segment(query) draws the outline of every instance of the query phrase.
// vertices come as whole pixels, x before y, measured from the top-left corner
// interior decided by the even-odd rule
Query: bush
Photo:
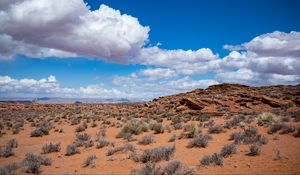
[[[97,145],[96,143],[96,148],[99,148],[97,149],[102,148],[109,145],[110,144],[112,143],[105,138],[106,137],[100,136],[96,139]]]
[[[124,152],[129,151],[134,152],[135,150],[135,146],[132,144],[128,143],[124,145],[119,147],[114,147],[108,150],[107,156],[110,156],[118,152]]]
[[[51,141],[50,143],[46,144],[42,147],[42,150],[44,154],[54,152],[59,152],[61,149],[60,145],[61,145],[60,141],[59,143],[54,143],[54,145]]]
[[[233,154],[236,154],[237,150],[236,145],[232,144],[225,144],[222,148],[220,154],[222,157],[227,157]]]
[[[17,148],[18,147],[18,143],[16,139],[12,139],[8,141],[7,146],[11,147],[12,148]]]
[[[276,123],[272,124],[268,131],[269,134],[273,134],[282,129],[283,124],[281,123]]]
[[[164,133],[164,129],[162,123],[157,123],[153,125],[154,134],[157,134]]]
[[[52,127],[49,123],[50,122],[42,122],[42,123],[38,125],[40,126],[31,132],[31,137],[40,137],[44,135],[49,135],[49,131],[50,131]]]
[[[169,138],[168,142],[174,142],[175,141],[177,136],[175,135],[177,134],[174,134]]]
[[[296,134],[295,132],[294,137],[300,137],[300,127],[299,127],[297,128],[296,129]]]
[[[209,141],[212,137],[209,135],[198,134],[198,135],[193,138],[193,139],[189,141],[187,146],[188,148],[197,147],[202,148],[200,147],[204,148],[207,147],[208,143],[208,139]]]
[[[284,134],[293,133],[295,131],[295,127],[291,125],[285,124],[283,124],[282,127],[280,134]]]
[[[276,123],[280,121],[278,120],[280,120],[278,116],[272,113],[268,112],[264,112],[264,113],[258,115],[257,118],[258,123],[263,123],[261,124],[268,123]]]
[[[27,153],[24,160],[23,159],[22,164],[25,170],[25,172],[30,173],[36,174],[40,173],[40,167],[41,165],[45,165],[46,166],[51,165],[52,162],[50,158],[42,157],[42,156],[31,153]]]
[[[267,139],[265,137],[258,133],[257,129],[253,127],[249,128],[248,128],[242,133],[240,132],[236,133],[232,133],[230,136],[230,140],[234,140],[234,143],[237,144],[242,144],[240,143],[247,144],[257,143],[260,144],[265,144],[267,143]]]
[[[0,157],[5,157],[6,158],[11,156],[15,154],[14,153],[13,150],[11,146],[6,144],[7,145],[5,145],[0,148]]]
[[[14,174],[10,172],[17,169],[21,166],[20,165],[19,163],[11,163],[9,164],[8,164],[2,167],[0,167],[0,175],[9,175]]]
[[[83,167],[91,167],[91,168],[95,167],[95,160],[98,158],[94,155],[91,155],[90,157],[89,155],[85,161],[84,160]]]
[[[163,169],[163,174],[168,175],[191,175],[195,174],[195,169],[191,167],[183,167],[183,166],[180,160],[174,160],[169,162],[168,162],[166,166]]]
[[[147,145],[153,142],[154,142],[154,135],[152,134],[151,134],[144,136],[141,140],[140,139],[138,143],[143,145]]]
[[[161,160],[169,160],[174,154],[176,149],[175,146],[167,146],[165,147],[159,147],[151,149],[148,149],[144,150],[139,160],[145,163],[150,161],[151,162],[157,162]]]
[[[87,148],[88,147],[90,147],[94,145],[93,141],[91,140],[91,136],[85,133],[83,134],[78,134],[76,135],[76,139],[73,143],[77,146],[79,147],[84,146]]]
[[[211,155],[206,155],[200,160],[200,164],[204,166],[206,166],[212,164],[220,166],[224,165],[223,164],[223,157],[219,154],[215,153]]]
[[[143,164],[141,168],[139,170],[135,170],[131,171],[131,174],[134,175],[158,175],[162,174],[160,172],[160,167],[159,167],[154,163],[148,162],[144,164]]]
[[[66,150],[66,154],[64,155],[69,156],[76,154],[81,152],[80,151],[75,144],[71,144],[67,146]]]
[[[129,122],[126,126],[125,125],[122,129],[117,135],[116,137],[119,138],[126,138],[129,136],[127,135],[131,135],[133,134],[137,135],[143,132],[146,132],[148,129],[146,125],[142,122],[136,122],[138,121],[132,122],[133,121]]]
[[[251,144],[249,147],[249,151],[250,151],[249,155],[255,156],[260,154],[261,150],[260,145],[256,144]]]
[[[219,125],[212,125],[214,126],[209,126],[208,131],[210,133],[221,133],[223,131],[223,127]]]
[[[197,126],[196,128],[195,124],[190,124],[192,125],[186,125],[184,128],[185,133],[182,134],[182,138],[194,138],[198,133]]]
[[[75,131],[78,132],[82,132],[86,130],[88,126],[87,125],[85,121],[83,124],[77,127]]]

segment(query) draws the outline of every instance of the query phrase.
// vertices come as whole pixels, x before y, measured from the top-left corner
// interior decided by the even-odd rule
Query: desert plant
[[[59,142],[60,143],[55,143],[49,142],[51,143],[45,144],[42,148],[42,150],[44,154],[54,152],[59,152],[61,150],[61,146],[60,148],[61,143]]]
[[[12,139],[8,141],[6,145],[12,148],[17,148],[18,147],[18,143],[16,139]]]
[[[165,133],[164,132],[164,128],[162,124],[163,123],[157,123],[153,124],[154,135],[155,134]]]
[[[282,129],[283,124],[281,123],[276,123],[272,124],[268,131],[269,134],[273,134]]]
[[[10,172],[17,169],[20,167],[20,164],[18,163],[12,163],[8,164],[2,167],[0,167],[0,175],[8,175],[15,174]]]
[[[150,162],[146,162],[148,163],[143,164],[141,168],[138,170],[133,170],[131,171],[131,175],[158,175],[162,174],[160,172],[160,167],[156,165],[157,164]]]
[[[95,167],[95,160],[98,158],[94,155],[90,155],[92,156],[88,156],[84,162],[83,165],[83,167],[91,167],[91,168]]]
[[[83,123],[83,124],[77,127],[75,131],[78,132],[82,132],[86,130],[87,128],[88,127],[86,122]]]
[[[117,135],[116,137],[119,138],[125,138],[129,136],[127,135],[131,135],[133,134],[137,135],[141,133],[142,132],[146,132],[148,129],[146,125],[144,123],[135,121],[135,122],[132,121],[130,122],[125,126],[122,129]]]
[[[191,167],[184,167],[181,162],[180,160],[173,160],[169,162],[168,162],[166,166],[163,169],[163,174],[170,175],[191,175],[195,174],[195,169]]]
[[[249,151],[250,151],[249,155],[255,156],[260,154],[261,150],[260,145],[258,144],[254,144],[256,143],[252,144],[249,146]]]
[[[98,136],[96,140],[97,144],[96,142],[96,148],[102,148],[109,145],[110,144],[112,143],[104,137],[103,136],[99,136],[99,138]]]
[[[281,130],[280,134],[284,134],[293,133],[295,130],[295,126],[290,125],[286,124],[283,124]]]
[[[227,157],[233,154],[236,154],[237,150],[236,145],[232,144],[225,144],[222,148],[220,154],[222,157]]]
[[[80,151],[76,145],[75,144],[71,144],[67,146],[66,150],[66,154],[64,155],[69,156],[76,154],[81,152]]]
[[[221,133],[223,131],[223,127],[220,125],[212,125],[214,126],[209,126],[208,131],[210,133]]]
[[[40,173],[40,166],[43,165],[47,166],[51,165],[52,162],[50,158],[43,157],[39,155],[31,153],[27,153],[25,156],[25,158],[22,162],[22,164],[25,170],[25,172],[30,173],[36,174]]]
[[[251,143],[265,144],[267,143],[267,139],[262,135],[258,133],[257,129],[253,127],[249,128],[247,128],[244,132],[232,133],[230,136],[230,140],[234,140],[234,143],[237,144],[253,144]]]
[[[150,144],[150,143],[154,142],[154,135],[153,134],[149,134],[145,136],[141,138],[142,139],[138,141],[139,144],[146,145]]]
[[[206,166],[212,164],[220,166],[224,165],[223,164],[223,157],[219,154],[215,153],[211,155],[206,155],[200,160],[200,164],[204,166]]]
[[[5,145],[1,147],[0,148],[0,157],[5,157],[6,158],[11,156],[15,154],[14,153],[13,150],[11,146],[6,144],[7,145]]]
[[[193,139],[189,141],[187,146],[188,148],[197,147],[202,148],[200,147],[204,148],[207,147],[208,143],[208,142],[212,137],[209,135],[197,134],[199,135],[196,135]]]
[[[297,129],[296,127],[296,133],[295,131],[294,137],[300,137],[300,127],[298,127]]]
[[[135,150],[135,146],[132,144],[128,143],[124,145],[123,146],[110,148],[108,151],[107,156],[110,156],[118,152],[124,152],[129,151],[134,152]]]
[[[174,142],[175,141],[177,136],[175,135],[177,134],[174,134],[169,138],[168,142]]]
[[[151,149],[147,149],[143,151],[139,160],[143,162],[144,163],[151,161],[149,162],[157,162],[161,160],[169,160],[174,154],[176,149],[174,144],[174,146],[164,146]]]
[[[264,124],[265,123],[275,123],[280,121],[278,120],[280,120],[278,116],[272,113],[269,112],[265,112],[260,114],[257,116],[257,122],[260,123]]]

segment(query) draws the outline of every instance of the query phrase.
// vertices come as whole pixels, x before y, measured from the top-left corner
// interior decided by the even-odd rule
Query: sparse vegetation
[[[236,154],[237,150],[236,145],[232,144],[225,144],[222,148],[220,154],[222,157],[227,157],[233,154]]]
[[[56,143],[49,142],[51,143],[46,144],[42,147],[42,151],[44,154],[54,152],[59,152],[61,149],[60,145],[62,144],[60,142]]]
[[[143,145],[147,145],[153,142],[154,142],[154,135],[153,134],[149,134],[147,135],[142,138],[140,138],[142,139],[138,141],[138,143]]]
[[[207,155],[203,156],[204,157],[200,160],[200,164],[204,166],[210,165],[211,164],[221,166],[223,165],[223,159],[222,155],[215,153],[211,155]]]
[[[197,147],[202,148],[200,147],[204,148],[208,146],[208,141],[213,138],[209,135],[197,134],[199,135],[196,135],[193,139],[189,141],[187,146],[188,148]]]
[[[71,144],[67,146],[66,150],[66,154],[64,155],[69,156],[80,153],[80,151],[78,147],[74,144]]]
[[[143,132],[146,132],[148,129],[146,125],[142,122],[134,121],[132,121],[127,124],[127,125],[123,127],[121,131],[118,133],[117,138],[126,138],[131,135],[133,135],[131,134],[137,135]]]
[[[124,145],[123,146],[110,148],[108,151],[107,156],[110,156],[118,152],[124,152],[129,151],[134,152],[135,150],[135,146],[132,144],[128,143]]]
[[[252,143],[249,147],[249,151],[250,151],[249,155],[255,156],[260,154],[261,150],[260,145],[255,143],[253,145]]]
[[[208,131],[210,133],[221,133],[223,131],[223,127],[219,125],[212,125],[214,126],[209,126]]]
[[[38,174],[40,173],[40,169],[41,165],[50,166],[52,162],[50,158],[43,157],[39,155],[31,153],[27,153],[24,160],[23,159],[22,164],[24,168],[25,172],[34,174]]]
[[[83,165],[83,167],[91,167],[91,168],[95,167],[95,160],[98,158],[94,155],[90,155],[92,156],[88,156],[84,162]]]
[[[174,154],[176,149],[175,146],[164,146],[155,148],[151,149],[148,149],[144,150],[139,159],[141,162],[145,163],[150,161],[151,162],[157,162],[161,160],[169,160]]]

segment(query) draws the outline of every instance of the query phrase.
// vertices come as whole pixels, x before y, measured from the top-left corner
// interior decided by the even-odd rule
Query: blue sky
[[[190,90],[196,88],[204,88],[212,84],[228,82],[252,85],[287,84],[300,84],[299,72],[297,68],[300,64],[300,45],[299,41],[300,21],[300,1],[293,0],[247,0],[243,1],[235,0],[224,1],[220,0],[201,1],[203,0],[151,1],[129,0],[125,1],[115,0],[85,0],[90,9],[80,0],[62,0],[60,8],[56,2],[17,0],[1,2],[3,14],[0,18],[0,24],[7,27],[0,27],[0,52],[0,97],[31,96],[119,97],[149,99],[162,95],[166,95]],[[36,9],[33,13],[29,13],[27,4]],[[24,13],[19,18],[18,13]],[[63,36],[58,39],[54,36]]]

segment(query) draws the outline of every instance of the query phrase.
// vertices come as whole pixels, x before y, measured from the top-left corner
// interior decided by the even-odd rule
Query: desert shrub
[[[51,130],[52,126],[47,122],[42,122],[42,123],[38,125],[40,126],[31,132],[31,137],[40,137],[44,135],[49,135],[49,131]]]
[[[230,140],[234,140],[234,143],[237,144],[253,144],[251,143],[265,144],[267,143],[267,139],[262,135],[258,133],[257,129],[253,127],[249,128],[247,128],[244,132],[232,133],[230,136]]]
[[[50,158],[43,157],[39,155],[31,153],[27,153],[24,160],[23,159],[22,164],[24,168],[25,172],[30,173],[36,174],[40,173],[40,169],[41,165],[50,166],[52,162]]]
[[[83,167],[91,167],[91,168],[95,167],[95,160],[98,158],[94,155],[90,155],[92,156],[88,156],[84,162],[83,165]]]
[[[284,122],[290,122],[291,121],[291,117],[289,116],[286,116],[282,117],[281,121]]]
[[[97,127],[97,124],[95,120],[94,119],[91,126],[92,128]]]
[[[91,140],[91,136],[86,133],[82,134],[78,134],[76,135],[76,139],[73,143],[77,146],[79,147],[84,146],[87,148],[88,147],[90,147],[94,145],[93,141]]]
[[[103,136],[99,136],[98,138],[97,136],[96,143],[96,148],[102,148],[111,144],[111,142],[104,137]]]
[[[162,124],[163,123],[155,123],[153,126],[154,134],[157,134],[164,133],[164,128]]]
[[[177,123],[173,124],[175,130],[183,129],[182,128],[182,123]]]
[[[223,157],[219,154],[215,153],[211,155],[206,155],[200,160],[200,164],[204,166],[210,165],[211,164],[221,166],[223,165]]]
[[[160,167],[156,165],[157,164],[150,162],[146,162],[148,163],[143,164],[139,170],[133,170],[131,171],[131,175],[158,175],[162,174],[160,172]]]
[[[80,151],[78,147],[74,144],[71,144],[67,146],[66,150],[66,154],[64,155],[69,156],[76,154],[81,152]]]
[[[275,123],[279,122],[280,119],[279,118],[277,115],[269,112],[265,112],[260,114],[257,116],[257,122],[261,124],[270,123]]]
[[[60,141],[59,143],[55,143],[49,142],[51,143],[46,144],[42,147],[42,151],[44,154],[54,152],[59,152],[61,149],[60,145],[61,145]]]
[[[243,115],[239,115],[234,117],[231,119],[231,120],[225,123],[224,128],[228,128],[229,129],[233,127],[238,126],[244,121],[245,121],[245,116]]]
[[[192,139],[189,141],[187,146],[188,148],[197,147],[202,148],[200,147],[204,148],[207,147],[208,143],[208,142],[212,137],[209,135],[197,134],[199,135],[197,135]]]
[[[284,134],[293,133],[295,130],[295,126],[289,125],[284,123],[282,126],[280,134]]]
[[[20,165],[19,163],[11,163],[9,164],[8,164],[2,167],[0,167],[0,175],[11,175],[14,174],[10,172],[17,169],[21,166]]]
[[[88,127],[86,122],[83,123],[83,124],[77,127],[75,131],[78,132],[82,132],[86,130],[87,128]]]
[[[295,131],[294,137],[300,137],[300,127],[298,127],[297,129],[296,127],[296,133]]]
[[[17,148],[18,147],[18,143],[16,139],[12,139],[7,142],[7,146],[11,147],[12,148]]]
[[[249,147],[249,151],[250,151],[249,155],[255,156],[260,154],[261,150],[260,145],[255,143],[253,145],[252,143]]]
[[[136,121],[133,121],[129,122],[126,126],[125,125],[122,129],[117,135],[116,137],[119,138],[125,138],[129,136],[127,135],[131,135],[133,134],[137,135],[143,132],[146,132],[148,129],[146,125],[144,123]]]
[[[283,124],[281,123],[276,123],[272,124],[268,131],[269,134],[273,134],[282,129]]]
[[[177,136],[175,135],[177,134],[174,134],[169,138],[168,142],[174,142],[175,141]]]
[[[18,134],[20,132],[21,128],[21,124],[19,123],[17,123],[12,126],[12,130],[13,134]]]
[[[227,157],[233,154],[236,154],[237,150],[236,145],[232,144],[225,144],[222,148],[220,154],[222,157]]]
[[[181,162],[180,160],[174,160],[169,162],[168,162],[166,166],[163,169],[163,174],[168,175],[191,175],[195,174],[195,169],[191,167],[184,167]]]
[[[221,133],[223,131],[223,127],[219,125],[212,125],[214,126],[209,126],[208,131],[210,133]]]
[[[149,134],[141,138],[141,141],[140,139],[138,143],[143,145],[147,145],[153,142],[154,142],[154,135],[153,134]]]
[[[196,124],[193,124],[189,125],[185,125],[184,129],[185,133],[181,136],[184,138],[193,138],[198,134],[198,130],[196,126],[194,125]]]
[[[80,123],[81,119],[80,117],[76,117],[72,119],[71,120],[71,125],[76,125]]]
[[[174,154],[176,149],[174,144],[174,146],[164,146],[151,149],[148,149],[144,150],[139,159],[141,162],[145,163],[150,161],[151,162],[157,162],[161,160],[169,160]]]
[[[135,146],[132,144],[128,143],[124,145],[123,146],[110,148],[107,153],[107,156],[110,156],[118,152],[124,152],[122,153],[129,151],[134,152],[135,150]]]
[[[5,145],[1,147],[0,148],[0,157],[5,157],[6,158],[11,156],[15,154],[14,153],[13,150],[11,146],[6,144],[7,145]]]
[[[209,121],[210,117],[209,116],[205,114],[203,114],[199,115],[196,119],[197,121],[206,122],[204,121]]]

